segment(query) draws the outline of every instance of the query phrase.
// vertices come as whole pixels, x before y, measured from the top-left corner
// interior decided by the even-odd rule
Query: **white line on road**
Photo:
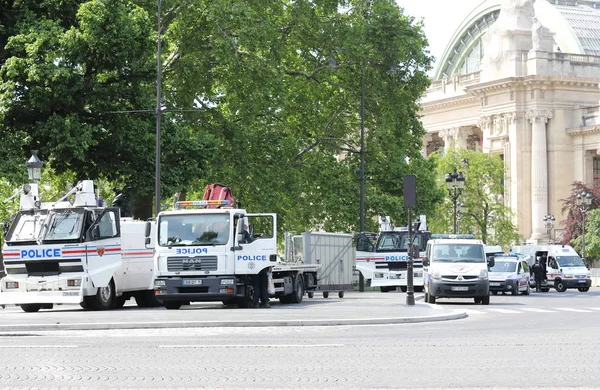
[[[491,311],[506,314],[522,314],[521,312],[513,310],[496,308],[489,308],[488,311]]]
[[[159,345],[159,348],[254,348],[258,347],[267,348],[279,348],[302,347],[306,348],[325,347],[344,347],[344,344],[314,344],[310,345],[302,344],[295,345],[283,344],[259,344],[255,345],[245,344],[219,344],[211,345],[207,344],[201,345],[191,345]]]
[[[556,313],[556,311],[552,310],[541,309],[537,308],[522,308],[519,310],[530,311],[528,312],[546,313]]]
[[[586,310],[573,308],[556,308],[556,310],[558,310],[572,312],[590,313],[591,312],[590,310]]]
[[[79,346],[77,345],[0,345],[0,348],[76,348]]]
[[[477,315],[488,314],[486,313],[481,311],[470,309],[466,309],[463,311],[465,311],[467,315]]]

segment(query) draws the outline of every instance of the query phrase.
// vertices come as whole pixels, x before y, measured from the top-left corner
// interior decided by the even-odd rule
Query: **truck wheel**
[[[430,294],[428,294],[428,298],[427,303],[434,304],[436,303],[436,297]]]
[[[253,286],[250,284],[246,284],[245,289],[245,293],[243,298],[239,298],[237,302],[239,308],[249,308],[253,307],[254,303],[254,294],[255,294]]]
[[[153,290],[145,290],[147,291],[142,291],[135,294],[135,298],[137,306],[142,308],[147,307],[157,307],[162,306],[161,302],[156,296]]]
[[[41,308],[42,305],[40,304],[21,304],[21,309],[25,312],[38,312]]]
[[[402,292],[407,292],[407,286],[402,286],[400,287],[401,291]]]
[[[338,291],[338,296],[339,298],[343,298],[344,296],[344,291],[340,291],[339,293]]]
[[[314,296],[314,292],[310,291],[312,292],[308,292],[308,294],[307,292],[308,298],[313,298]]]
[[[498,291],[491,291],[491,292],[493,295],[497,295],[498,293]]]
[[[165,302],[164,305],[166,309],[171,310],[179,310],[182,304],[180,301],[171,301],[169,302]]]
[[[474,297],[474,303],[477,304],[481,303],[481,298],[479,297]]]
[[[104,310],[113,309],[115,302],[115,289],[113,280],[112,279],[106,287],[99,287],[96,295],[92,297],[91,302],[91,308],[94,310]]]
[[[567,288],[564,282],[560,281],[556,281],[555,284],[555,289],[559,292],[564,292],[568,289]]]
[[[487,296],[485,296],[480,298],[480,302],[484,305],[489,305],[490,301],[490,299],[489,295]]]
[[[413,286],[413,291],[416,292],[422,292],[424,291],[424,287],[422,286]]]
[[[581,292],[585,292],[589,291],[589,287],[580,287],[577,289]]]
[[[518,287],[518,285],[516,285],[514,290],[510,293],[514,296],[519,294]]]
[[[304,294],[304,286],[303,279],[302,275],[299,275],[296,279],[296,287],[292,295],[291,296],[291,303],[296,303],[298,304],[302,302]]]
[[[327,298],[329,297],[329,293],[328,291],[324,291],[323,294],[323,298]]]

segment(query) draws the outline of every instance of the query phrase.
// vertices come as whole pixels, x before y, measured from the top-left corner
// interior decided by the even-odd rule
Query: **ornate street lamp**
[[[41,179],[41,170],[43,163],[37,156],[38,150],[32,150],[32,155],[28,161],[27,160],[27,164],[28,176],[30,181],[37,184]]]
[[[543,218],[547,232],[548,238],[548,242],[550,243],[552,242],[551,237],[551,231],[554,226],[555,221],[555,217],[552,215],[545,215]]]
[[[576,196],[576,204],[581,212],[582,214],[582,259],[585,264],[585,233],[586,215],[592,204],[592,194],[585,191],[583,191]]]
[[[464,188],[465,183],[465,179],[462,173],[457,173],[456,168],[453,173],[446,176],[446,183],[449,194],[453,201],[453,230],[455,235],[457,232],[457,200]]]

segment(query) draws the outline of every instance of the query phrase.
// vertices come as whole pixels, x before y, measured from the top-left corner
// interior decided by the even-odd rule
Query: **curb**
[[[118,323],[85,323],[63,324],[34,324],[0,325],[0,333],[5,332],[23,332],[57,330],[103,330],[126,329],[153,329],[176,328],[248,327],[299,326],[331,326],[354,325],[395,324],[434,322],[456,320],[469,317],[465,311],[454,310],[450,313],[429,316],[411,317],[385,318],[351,319],[302,320],[268,320],[246,321],[180,321],[158,322]]]

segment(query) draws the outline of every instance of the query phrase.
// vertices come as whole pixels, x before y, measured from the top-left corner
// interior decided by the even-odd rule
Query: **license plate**
[[[502,283],[494,282],[490,282],[489,285],[492,286],[500,286],[501,284]]]
[[[466,286],[452,286],[451,289],[453,291],[468,291],[468,287]]]
[[[582,280],[577,281],[580,283],[585,283],[588,281],[584,279]]]
[[[202,284],[202,280],[183,280],[183,285],[200,285]]]
[[[421,277],[424,275],[421,273],[416,273],[415,272],[414,277]]]

